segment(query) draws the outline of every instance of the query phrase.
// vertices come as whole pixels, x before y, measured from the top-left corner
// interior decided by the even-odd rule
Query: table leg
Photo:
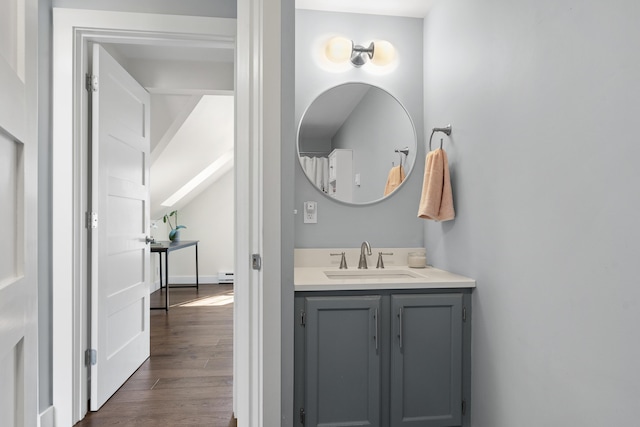
[[[169,299],[168,297],[170,285],[169,287],[169,280],[168,268],[169,264],[168,259],[168,255],[169,251],[165,252],[165,304],[165,309],[167,312],[169,307],[168,303]]]
[[[195,252],[196,270],[196,285],[198,291],[199,289],[199,282],[198,263],[198,245],[196,242],[195,248]]]
[[[160,281],[160,288],[161,290],[163,286],[163,282],[162,271],[163,273],[162,266],[162,252],[158,252],[159,258],[159,263]]]

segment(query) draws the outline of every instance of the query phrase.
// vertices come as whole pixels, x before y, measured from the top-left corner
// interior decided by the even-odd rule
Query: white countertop
[[[465,288],[476,288],[475,280],[432,267],[422,268],[410,268],[406,266],[394,266],[381,273],[381,277],[358,279],[360,278],[329,278],[326,273],[342,275],[355,274],[366,274],[367,270],[360,270],[356,269],[343,270],[333,267],[302,267],[294,269],[294,291],[330,291],[343,290],[420,289]],[[395,277],[394,273],[404,271],[416,277]],[[383,277],[385,273],[391,274],[391,277]],[[373,274],[378,274],[373,267]]]
[[[375,269],[377,252],[373,250],[373,255],[368,258],[369,269],[357,269],[357,262],[353,262],[355,249],[347,250],[348,269],[338,269],[340,256],[330,257],[328,253],[338,253],[341,249],[296,249],[296,266],[294,270],[294,291],[313,291],[405,289],[431,289],[476,288],[475,280],[469,278],[432,267],[420,268],[411,268],[406,265],[406,253],[416,248],[387,248],[378,250],[385,252],[394,252],[393,256],[384,257],[386,269]],[[358,257],[360,250],[356,249]]]

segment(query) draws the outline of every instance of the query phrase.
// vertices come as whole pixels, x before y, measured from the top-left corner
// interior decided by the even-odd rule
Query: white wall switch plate
[[[305,202],[304,203],[304,210],[303,208],[304,216],[304,223],[317,223],[317,202],[313,201],[307,201]]]

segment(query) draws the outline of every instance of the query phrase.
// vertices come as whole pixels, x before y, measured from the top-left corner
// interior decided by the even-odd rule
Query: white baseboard
[[[179,284],[183,285],[190,284],[196,285],[196,278],[194,274],[190,276],[169,276],[169,283],[174,284]],[[218,284],[218,276],[200,275],[199,278],[199,283],[202,284],[204,283],[209,284]]]
[[[195,285],[196,281],[195,275],[190,276],[170,276],[169,281],[171,284],[184,285],[190,284]],[[199,284],[219,284],[218,275],[199,275]],[[151,289],[151,293],[161,288],[159,279],[152,284]]]
[[[38,422],[38,427],[54,427],[55,425],[54,412],[54,408],[55,407],[51,406],[44,411],[39,415]]]

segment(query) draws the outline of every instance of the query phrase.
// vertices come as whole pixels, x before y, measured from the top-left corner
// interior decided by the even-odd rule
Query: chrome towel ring
[[[435,132],[442,132],[446,134],[447,136],[451,135],[452,129],[452,127],[450,123],[449,125],[448,125],[444,127],[436,127],[432,129],[432,132],[429,141],[429,151],[433,150],[432,149],[432,138]],[[442,149],[443,140],[441,137],[441,140],[440,149]]]

